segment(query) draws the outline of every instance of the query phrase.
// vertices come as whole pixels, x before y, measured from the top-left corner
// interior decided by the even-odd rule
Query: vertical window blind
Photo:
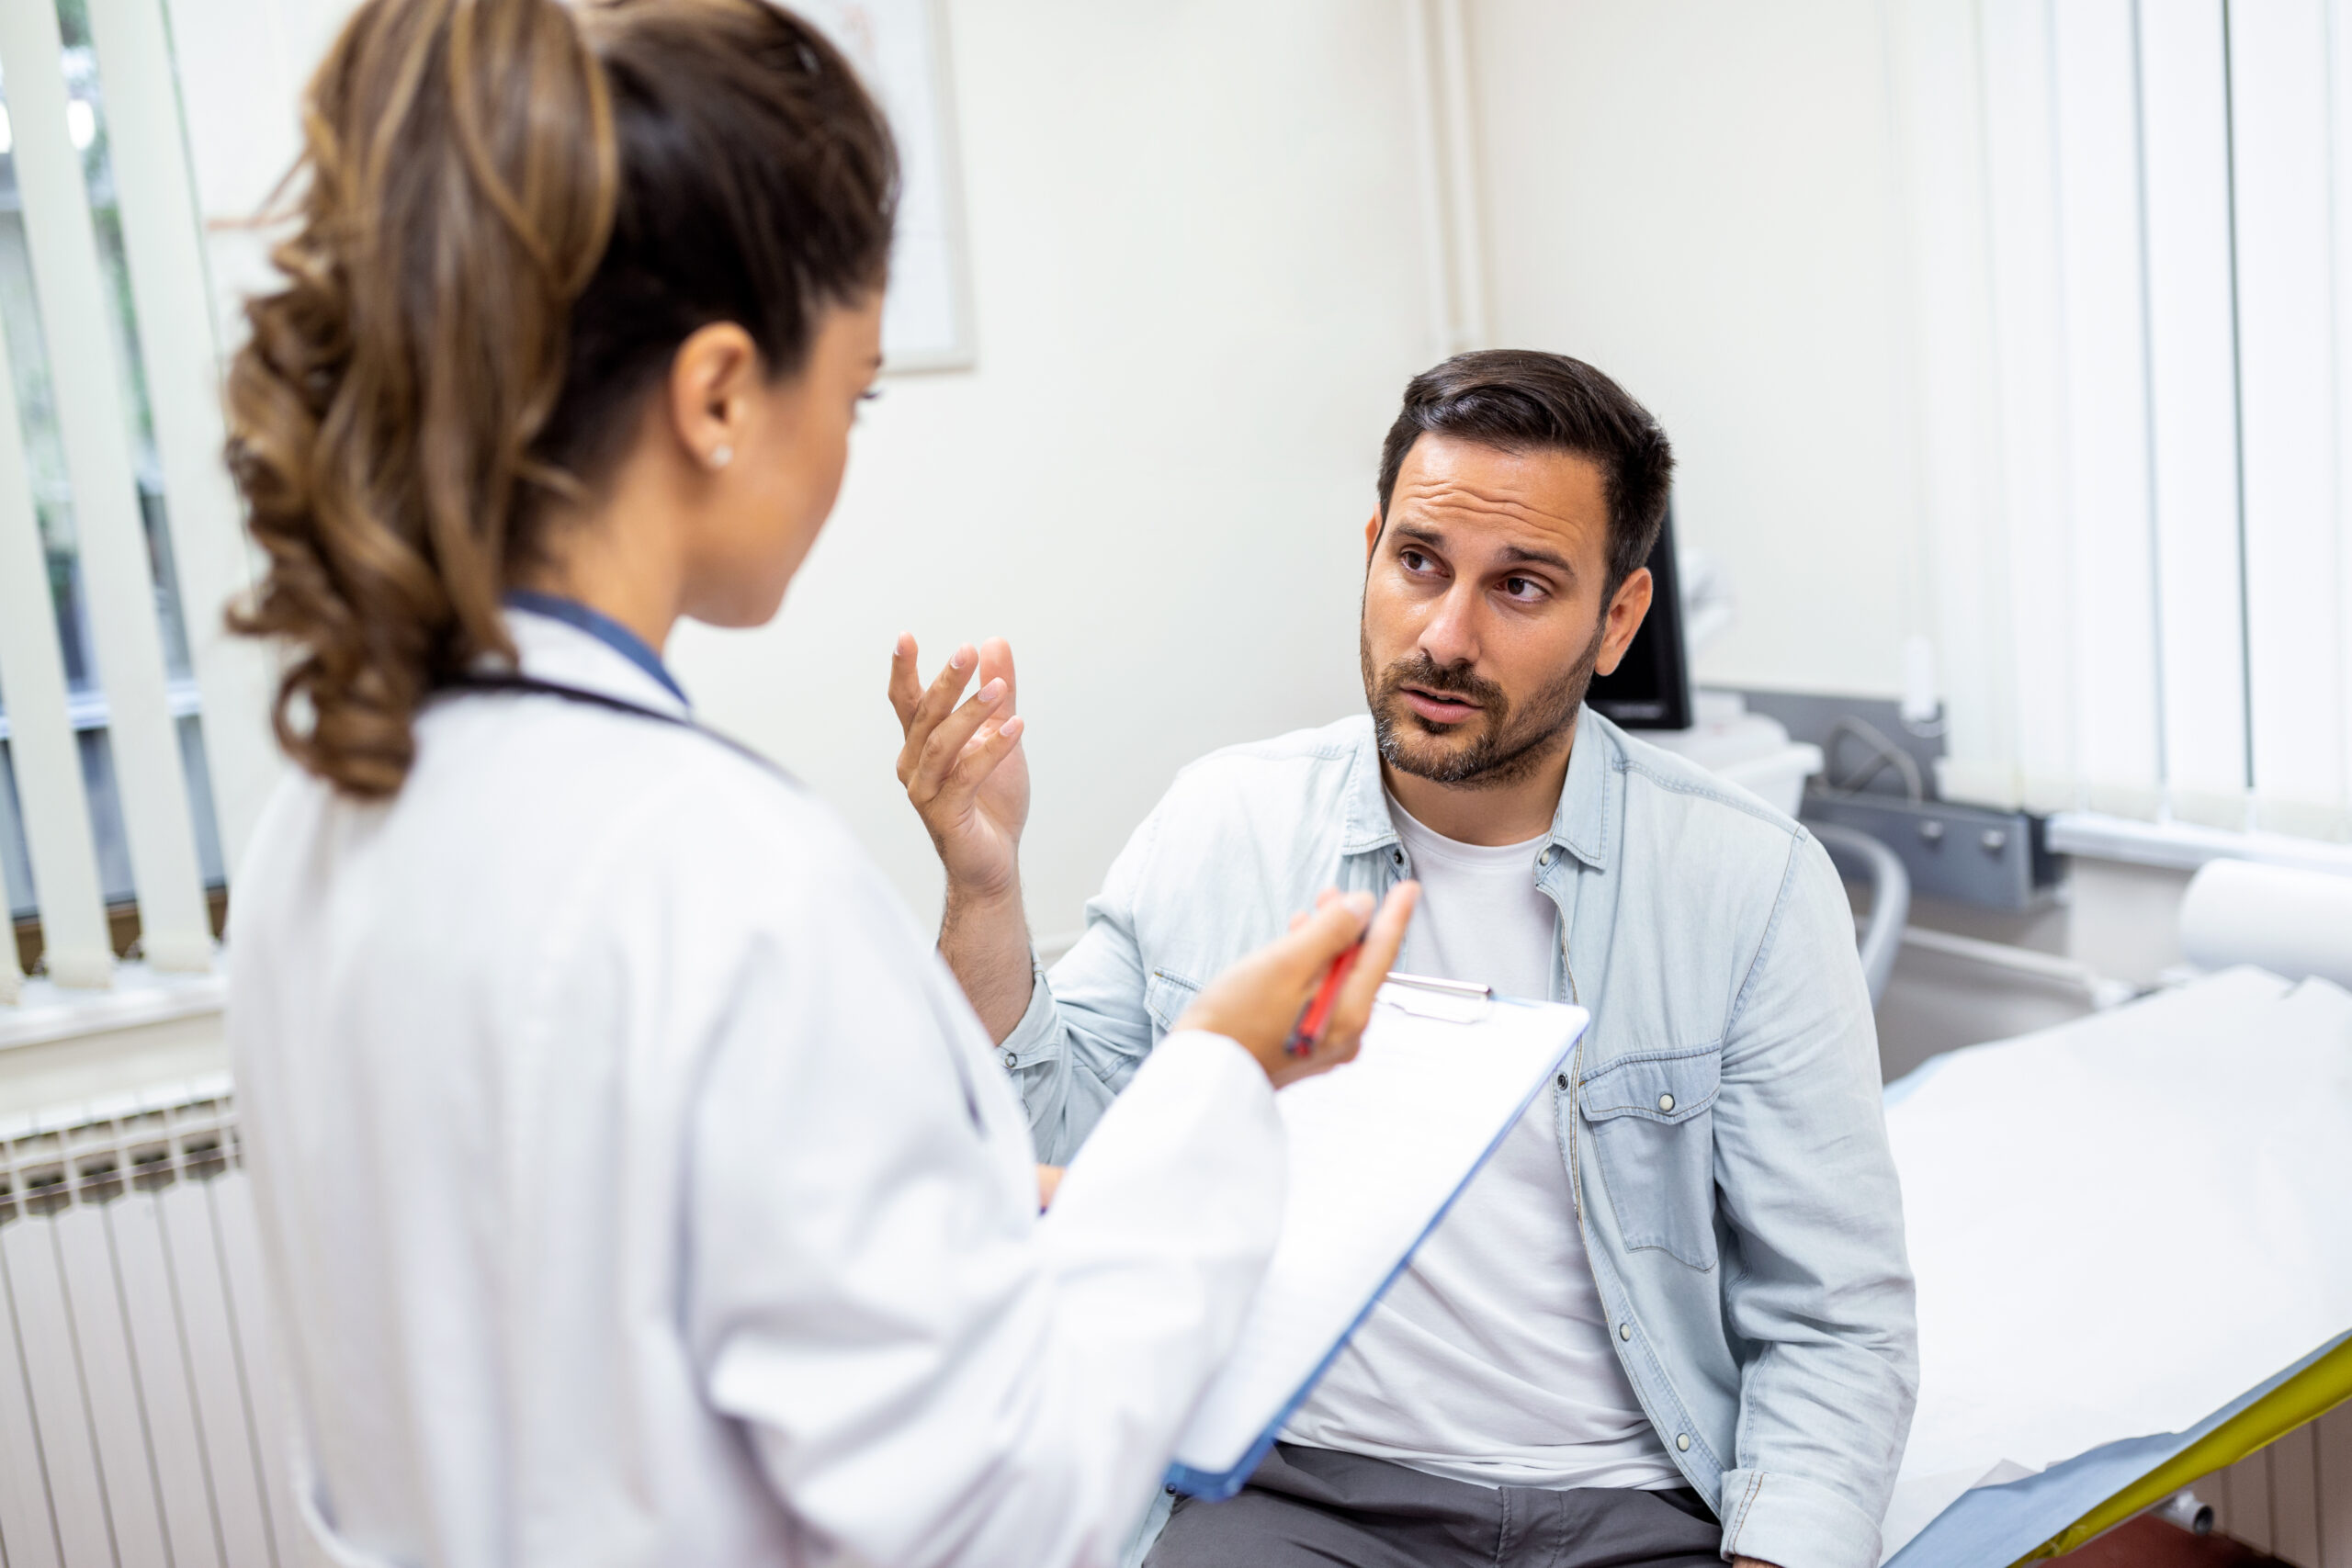
[[[2352,831],[2352,0],[1894,0],[1887,13],[1917,290],[1919,391],[1929,546],[1950,715],[1946,794],[2008,807],[2073,809],[2339,840]]]
[[[202,971],[213,964],[211,908],[276,766],[264,727],[267,657],[222,631],[221,607],[253,580],[233,495],[221,467],[220,362],[162,0],[13,0],[0,8],[0,863],[11,921],[37,920],[41,968],[64,987],[104,987],[116,973],[111,921],[135,912],[140,958],[156,971]],[[0,943],[0,1000],[18,990],[17,942]]]

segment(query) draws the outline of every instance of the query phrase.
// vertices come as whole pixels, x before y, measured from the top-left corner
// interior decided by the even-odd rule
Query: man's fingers
[[[967,645],[958,649],[919,699],[906,728],[904,745],[899,760],[899,775],[902,783],[910,783],[933,731],[951,713],[977,662],[976,652]]]
[[[1000,763],[1016,748],[1025,727],[1023,719],[1017,715],[986,722],[954,761],[933,800],[952,807],[960,806],[965,798],[976,794]]]
[[[978,678],[982,684],[992,679],[1002,679],[1006,684],[1006,701],[1008,708],[1017,708],[1017,686],[1012,652],[1008,642],[1003,637],[992,637],[983,641],[978,648]]]
[[[888,686],[888,697],[904,732],[910,725],[922,694],[916,641],[910,633],[901,633],[896,640],[891,659]]]
[[[936,724],[924,741],[908,784],[910,795],[920,801],[928,799],[939,792],[969,740],[992,715],[1001,710],[1005,690],[1001,682],[992,680],[970,699]]]

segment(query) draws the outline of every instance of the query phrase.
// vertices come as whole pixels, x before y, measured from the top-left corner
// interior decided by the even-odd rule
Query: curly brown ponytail
[[[888,127],[845,62],[814,28],[764,0],[619,0],[575,8],[558,0],[368,0],[344,28],[307,92],[296,231],[272,253],[286,286],[247,303],[252,335],[228,373],[229,462],[269,568],[254,604],[231,618],[235,629],[290,645],[273,718],[281,745],[309,771],[363,798],[396,794],[413,758],[413,717],[435,683],[486,654],[513,657],[498,612],[503,584],[532,551],[538,502],[591,490],[615,437],[688,334],[716,321],[741,323],[779,378],[802,367],[821,310],[857,299],[883,281],[898,173]]]

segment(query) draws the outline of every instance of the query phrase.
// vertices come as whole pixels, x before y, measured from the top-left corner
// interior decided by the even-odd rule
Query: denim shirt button
[[[1658,1099],[1658,1109],[1663,1112],[1671,1112],[1675,1104],[1674,1096],[1670,1093],[1663,1093]]]
[[[1675,1441],[1679,1451],[1688,1451],[1690,1446],[1690,1438],[1687,1433],[1677,1434]]]
[[[1621,1323],[1619,1326],[1619,1336],[1622,1340],[1629,1341],[1632,1336],[1632,1328],[1630,1323]]]
[[[1017,1066],[1017,1059],[1016,1055],[1013,1051],[1008,1050],[1002,1053],[1003,1065],[1009,1068]]]

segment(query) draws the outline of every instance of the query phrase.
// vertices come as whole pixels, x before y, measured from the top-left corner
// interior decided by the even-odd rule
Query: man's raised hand
[[[1009,645],[1000,638],[958,649],[928,688],[921,683],[916,640],[904,633],[896,640],[888,692],[905,735],[896,773],[925,826],[945,869],[950,899],[996,902],[1018,896],[1018,843],[1029,807],[1029,781],[1020,740],[1023,722],[1017,714],[1013,661]],[[980,689],[958,706],[958,699],[977,673]]]

